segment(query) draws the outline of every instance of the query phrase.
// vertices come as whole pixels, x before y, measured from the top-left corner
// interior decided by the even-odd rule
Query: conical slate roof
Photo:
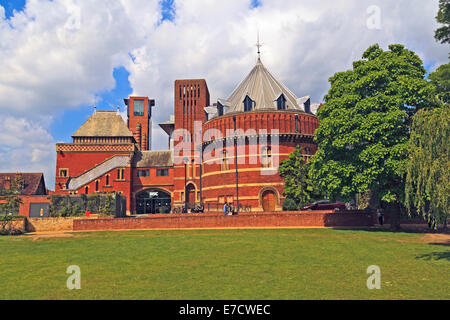
[[[132,134],[126,125],[123,119],[120,115],[115,112],[111,111],[96,111],[71,137],[132,137]]]
[[[298,98],[282,83],[275,78],[265,67],[259,58],[255,66],[248,75],[233,92],[227,100],[219,99],[219,102],[229,109],[225,113],[244,112],[244,104],[243,102],[247,95],[255,102],[252,110],[277,110],[276,100],[283,94],[286,100],[286,110],[299,110],[303,111],[303,105],[301,105],[297,102]]]

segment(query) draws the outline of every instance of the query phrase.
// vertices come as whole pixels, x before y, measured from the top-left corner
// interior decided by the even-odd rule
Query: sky
[[[156,101],[153,117],[153,150],[166,149],[168,137],[156,124],[168,120],[173,111],[174,81],[178,79],[203,78],[207,81],[212,103],[219,98],[226,98],[251,70],[257,59],[256,39],[258,32],[262,43],[261,58],[266,67],[299,97],[310,95],[313,102],[321,102],[329,87],[328,80],[334,73],[350,69],[353,61],[358,60],[369,46],[378,43],[385,49],[392,43],[400,43],[418,53],[429,73],[448,61],[449,46],[437,43],[433,36],[437,25],[435,18],[438,8],[438,0],[231,0],[224,1],[201,0],[52,0],[0,0],[0,172],[44,172],[47,187],[54,188],[56,154],[54,145],[58,142],[71,142],[71,135],[92,115],[95,104],[99,110],[116,110],[118,106],[122,115],[126,113],[123,99],[131,95],[148,96]]]

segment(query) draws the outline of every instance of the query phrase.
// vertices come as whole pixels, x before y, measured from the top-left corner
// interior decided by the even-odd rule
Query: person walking
[[[381,226],[383,226],[384,219],[384,215],[382,209],[377,209],[377,213],[378,221]]]
[[[234,213],[234,207],[232,203],[229,203],[229,215],[233,215]]]
[[[224,216],[226,216],[228,213],[229,208],[228,207],[228,203],[225,203],[223,207]]]

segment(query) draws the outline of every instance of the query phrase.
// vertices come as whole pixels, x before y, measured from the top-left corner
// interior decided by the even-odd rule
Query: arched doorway
[[[276,203],[276,195],[274,191],[270,190],[265,190],[262,194],[262,204],[263,210],[264,212],[268,212],[275,211]]]
[[[195,186],[191,183],[186,186],[187,201],[188,203],[188,208],[194,208],[195,204]]]
[[[170,213],[171,207],[171,195],[167,192],[157,189],[150,189],[139,192],[136,196],[136,214],[149,214]]]

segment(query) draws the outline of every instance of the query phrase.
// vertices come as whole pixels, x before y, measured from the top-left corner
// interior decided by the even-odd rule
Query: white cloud
[[[28,0],[25,10],[6,21],[3,9],[0,5],[0,113],[0,169],[12,165],[26,172],[42,163],[45,172],[52,168],[48,183],[53,180],[54,162],[48,165],[45,161],[54,161],[54,143],[47,129],[54,114],[84,104],[92,104],[96,93],[114,87],[113,68],[123,65],[128,69],[134,94],[147,95],[155,99],[157,104],[154,114],[153,148],[166,148],[168,143],[157,126],[158,122],[167,120],[173,112],[173,86],[175,79],[192,78],[206,78],[213,102],[219,97],[226,98],[251,69],[256,61],[256,35],[258,28],[263,42],[262,61],[268,68],[299,96],[311,95],[314,101],[320,101],[328,89],[328,78],[336,72],[350,68],[352,61],[359,59],[366,48],[377,42],[385,48],[392,43],[402,43],[419,54],[427,65],[434,64],[434,68],[448,61],[448,47],[435,42],[433,35],[436,28],[437,1],[409,0],[302,0],[263,0],[261,7],[250,9],[250,0],[215,1],[211,0],[180,0],[175,2],[176,16],[173,22],[168,21],[158,24],[161,16],[159,0],[56,0]],[[367,29],[367,7],[377,5],[381,10],[381,30]],[[16,127],[6,127],[5,117],[18,120],[27,129],[16,137]],[[129,56],[130,51],[135,58],[134,63]]]
[[[55,149],[55,142],[53,138],[43,126],[37,122],[28,120],[24,118],[8,117],[0,118],[0,172],[43,172],[46,179],[47,188],[54,182],[55,174],[55,160],[56,156]]]

